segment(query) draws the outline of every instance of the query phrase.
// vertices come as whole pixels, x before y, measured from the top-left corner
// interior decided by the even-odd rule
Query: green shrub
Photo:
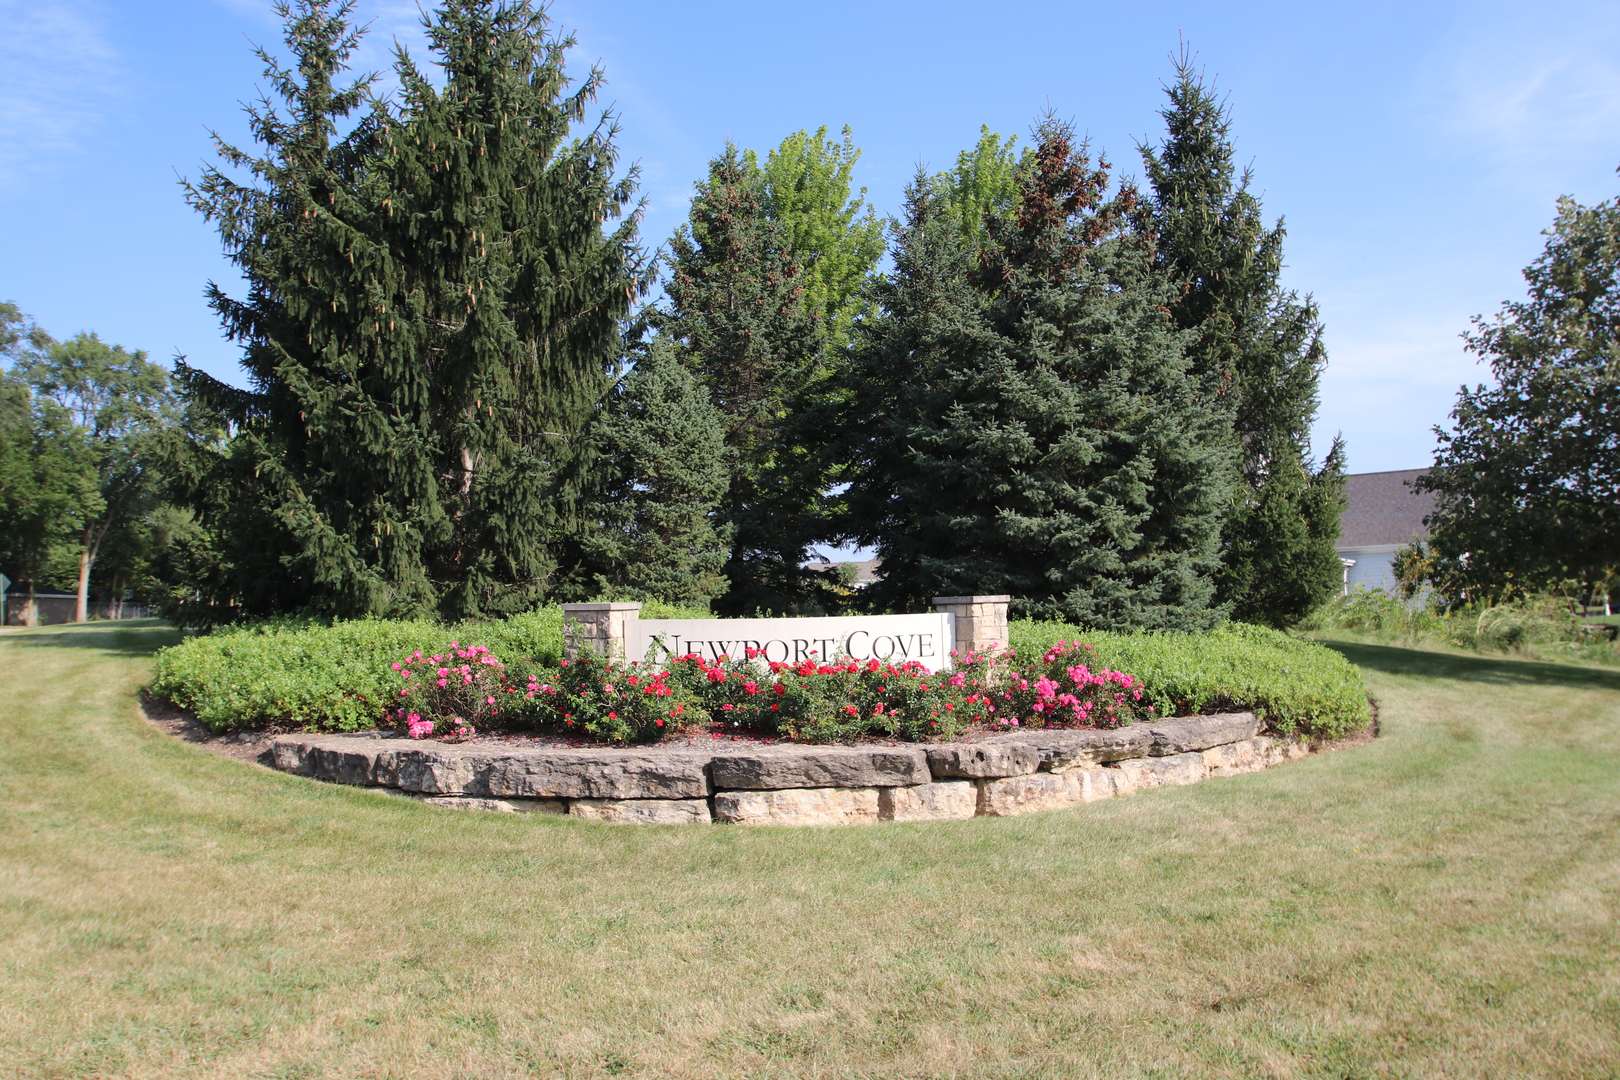
[[[398,679],[389,666],[417,649],[429,654],[450,652],[450,641],[483,646],[502,661],[556,668],[564,651],[561,607],[551,606],[497,621],[465,623],[449,627],[426,621],[362,620],[332,623],[285,619],[220,628],[159,652],[149,691],[190,711],[211,730],[276,728],[349,731],[401,725],[383,714],[398,695]],[[646,618],[707,618],[707,610],[647,602],[641,611]]]
[[[1228,623],[1207,634],[1153,633],[1134,634],[1085,631],[1065,623],[1024,621],[1011,623],[1010,642],[1020,664],[1064,641],[1081,641],[1095,647],[1095,665],[1127,672],[1140,679],[1144,702],[1166,717],[1215,710],[1252,709],[1279,733],[1299,732],[1329,738],[1341,736],[1363,725],[1369,718],[1366,692],[1357,669],[1339,653],[1319,644],[1294,638],[1275,630],[1239,623]]]

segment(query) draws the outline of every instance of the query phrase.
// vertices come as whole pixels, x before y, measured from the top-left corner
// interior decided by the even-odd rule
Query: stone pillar
[[[982,595],[978,596],[945,596],[933,598],[933,605],[937,610],[954,616],[954,647],[959,652],[984,652],[993,648],[1006,648],[1008,644],[1008,617],[1009,595]]]
[[[626,655],[626,624],[631,620],[639,619],[640,602],[596,602],[566,604],[562,605],[566,659],[574,659],[580,648],[589,648],[602,655],[623,660]]]

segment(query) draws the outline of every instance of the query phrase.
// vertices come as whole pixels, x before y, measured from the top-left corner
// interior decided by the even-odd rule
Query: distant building
[[[821,561],[805,563],[805,568],[814,571],[824,572],[833,570],[843,566],[854,566],[852,586],[855,590],[867,587],[881,576],[879,569],[880,561],[876,558],[867,560],[856,562],[839,562]]]
[[[1410,483],[1427,472],[1426,468],[1357,474],[1346,476],[1346,508],[1342,515],[1338,552],[1345,567],[1344,589],[1347,593],[1359,585],[1393,592],[1397,583],[1391,566],[1397,549],[1429,535],[1423,519],[1434,511],[1434,494],[1414,491]]]

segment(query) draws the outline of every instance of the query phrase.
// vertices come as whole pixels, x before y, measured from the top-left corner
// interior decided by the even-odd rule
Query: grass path
[[[220,759],[147,729],[135,703],[153,649],[173,637],[158,625],[96,625],[0,634],[0,977],[0,1073],[22,1077],[963,1077],[1606,1077],[1620,1072],[1620,672],[1343,643],[1382,705],[1383,739],[1280,769],[1032,817],[840,830],[622,827],[559,819],[447,813],[374,792],[325,786]]]

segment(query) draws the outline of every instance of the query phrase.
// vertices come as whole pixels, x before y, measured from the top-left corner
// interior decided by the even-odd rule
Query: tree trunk
[[[28,597],[25,603],[23,618],[23,625],[27,627],[33,627],[38,625],[38,613],[34,582],[30,578]]]
[[[86,527],[81,558],[76,601],[75,622],[84,623],[88,621],[88,590],[91,567],[94,558],[91,548],[93,533],[92,527]]]

